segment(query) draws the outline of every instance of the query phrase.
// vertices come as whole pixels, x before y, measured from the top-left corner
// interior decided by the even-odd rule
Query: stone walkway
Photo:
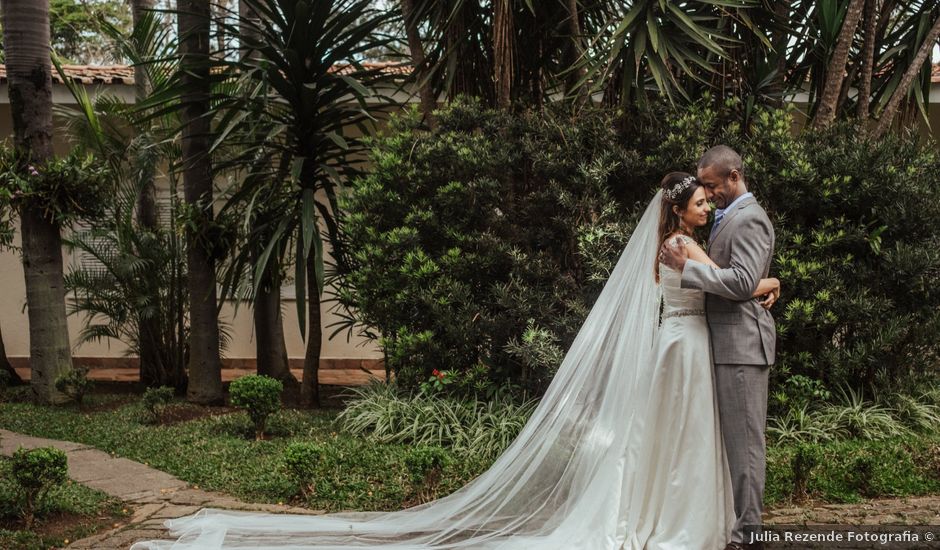
[[[320,514],[324,512],[289,506],[245,503],[227,495],[200,490],[168,474],[127,459],[115,457],[86,445],[29,436],[0,429],[0,453],[10,455],[20,446],[28,448],[51,446],[63,450],[68,456],[70,478],[78,482],[123,500],[134,508],[132,518],[108,531],[70,544],[67,548],[108,550],[127,549],[136,540],[165,538],[167,533],[163,525],[164,520],[191,514],[203,507],[281,513]],[[810,504],[804,507],[788,506],[767,510],[764,515],[764,525],[798,525],[813,529],[834,525],[876,526],[883,525],[940,526],[940,498],[935,496],[888,499],[876,499],[857,504]],[[900,546],[874,544],[844,546],[832,543],[820,546],[805,544],[769,544],[768,548],[934,548],[940,546],[907,544]],[[940,527],[935,532],[940,535]]]
[[[318,514],[323,512],[283,505],[247,504],[227,495],[200,490],[173,476],[127,459],[115,457],[86,445],[29,436],[0,429],[0,453],[9,456],[18,448],[55,447],[67,453],[70,477],[77,482],[123,500],[133,508],[133,515],[127,521],[106,532],[71,543],[67,548],[105,550],[126,550],[133,542],[144,539],[166,538],[167,532],[162,523],[167,519],[191,514],[204,507],[268,512]]]

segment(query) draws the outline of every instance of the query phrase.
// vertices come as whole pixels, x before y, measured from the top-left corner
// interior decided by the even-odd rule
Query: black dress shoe
[[[744,550],[764,550],[765,547],[763,542],[754,542],[756,543],[748,544],[743,546]]]
[[[736,542],[729,542],[724,549],[725,550],[746,550],[745,546],[743,544]]]

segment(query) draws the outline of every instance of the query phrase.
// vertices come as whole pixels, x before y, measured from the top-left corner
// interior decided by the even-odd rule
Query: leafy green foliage
[[[65,394],[81,407],[85,394],[89,391],[93,385],[93,381],[88,378],[88,367],[76,367],[69,370],[57,377],[54,383],[57,390]]]
[[[776,446],[768,448],[767,480],[765,502],[780,502],[798,500],[806,496],[831,502],[857,502],[863,498],[884,497],[896,497],[920,494],[930,494],[940,489],[939,465],[940,443],[935,435],[930,437],[910,436],[879,440],[851,440],[804,444],[793,446]]]
[[[795,134],[792,113],[787,110],[758,109],[751,125],[745,128],[704,101],[675,116],[667,117],[667,137],[654,154],[663,170],[693,166],[706,147],[724,142],[742,153],[748,184],[770,216],[776,231],[775,257],[770,273],[783,281],[783,293],[773,310],[778,330],[777,363],[772,372],[772,386],[796,402],[776,399],[772,402],[779,413],[808,400],[818,401],[845,385],[874,392],[882,378],[907,380],[932,375],[940,358],[940,343],[934,336],[940,329],[940,248],[940,228],[933,222],[940,214],[939,153],[912,132],[873,141],[854,123],[845,122],[823,131],[808,130]],[[795,374],[802,377],[791,383],[784,382]],[[732,111],[737,102],[729,101],[726,111]]]
[[[50,487],[42,499],[36,502],[35,521],[31,528],[18,529],[10,524],[7,529],[0,528],[0,548],[15,550],[35,550],[66,546],[69,540],[77,540],[93,534],[96,530],[114,528],[112,522],[128,515],[128,511],[119,500],[98,491],[92,490],[71,480],[62,484]],[[13,460],[8,457],[0,457],[0,520],[13,525],[23,512],[22,494],[12,475]],[[44,533],[43,522],[53,523],[62,516],[67,520],[76,517],[81,519],[80,523],[63,530],[61,524],[51,533]]]
[[[247,375],[234,380],[228,388],[232,405],[245,408],[255,426],[256,439],[262,440],[266,423],[269,416],[279,410],[281,405],[281,394],[283,390],[283,383],[276,379],[263,375]]]
[[[55,157],[40,165],[35,165],[21,155],[8,143],[0,144],[0,197],[10,208],[19,209],[26,203],[41,208],[43,213],[65,226],[80,220],[96,219],[103,216],[108,198],[114,194],[107,168],[93,157],[74,149],[66,157]]]
[[[289,478],[295,483],[303,497],[308,500],[316,494],[316,475],[319,469],[329,458],[325,448],[320,445],[314,443],[296,442],[289,445],[284,451],[283,458],[284,468]]]
[[[283,469],[284,450],[292,443],[313,443],[326,448],[334,460],[318,463],[314,477],[317,481],[316,494],[303,505],[322,510],[400,510],[411,496],[411,485],[404,460],[411,446],[393,443],[383,443],[350,435],[338,429],[335,411],[322,410],[316,411],[281,410],[269,419],[266,432],[277,437],[259,443],[245,438],[255,430],[246,414],[224,414],[162,426],[145,425],[139,422],[142,406],[137,402],[79,415],[73,410],[23,403],[0,403],[0,426],[17,432],[84,443],[172,474],[201,488],[229,493],[239,498],[256,502],[274,503],[288,501],[299,491]],[[459,455],[451,449],[444,449],[453,460],[443,470],[440,481],[433,491],[435,498],[452,492],[486,469],[490,462],[477,456]],[[89,397],[100,401],[106,395],[94,394]]]
[[[623,138],[614,127],[614,113],[597,109],[573,113],[560,108],[514,115],[481,107],[477,101],[459,101],[438,112],[438,129],[425,131],[415,110],[393,118],[387,134],[372,141],[372,172],[354,182],[340,201],[350,272],[336,280],[338,302],[368,331],[380,331],[387,360],[402,387],[412,388],[429,379],[432,370],[454,373],[448,392],[457,396],[481,396],[508,382],[537,395],[547,386],[629,236],[636,200],[650,196],[650,181],[630,180],[629,172],[650,173],[643,159],[620,144]],[[648,133],[623,131],[636,141]]]
[[[20,448],[12,454],[11,476],[22,496],[22,512],[28,529],[33,522],[37,504],[50,489],[65,482],[68,477],[67,457],[63,451],[50,447],[32,449]]]
[[[520,405],[509,399],[496,399],[491,401],[461,400],[421,394],[405,397],[392,385],[375,383],[351,390],[356,396],[337,417],[345,430],[352,434],[367,436],[369,440],[391,443],[448,447],[456,451],[486,459],[495,459],[516,437],[538,403],[532,399]]]
[[[435,370],[455,373],[448,394],[482,395],[489,386],[510,382],[537,396],[550,380],[629,235],[636,212],[666,171],[691,169],[707,147],[726,142],[743,154],[749,187],[769,213],[777,233],[772,275],[782,279],[785,291],[773,310],[778,329],[777,363],[773,371],[773,411],[784,415],[788,408],[823,402],[843,385],[874,391],[882,374],[904,380],[933,372],[940,359],[940,274],[940,228],[933,222],[940,214],[940,154],[911,133],[873,141],[851,123],[795,134],[792,111],[757,108],[748,127],[736,122],[739,102],[731,100],[719,111],[709,97],[685,109],[620,120],[616,113],[585,108],[574,119],[562,109],[537,114],[492,112],[471,101],[459,101],[439,111],[439,127],[431,133],[421,127],[415,112],[392,120],[388,133],[372,142],[372,172],[356,181],[342,201],[350,273],[338,280],[337,302],[371,334],[378,331],[389,365],[403,389],[416,388]]]
[[[163,413],[172,400],[174,395],[174,388],[166,386],[146,388],[141,400],[144,412],[143,417],[146,422],[158,422],[162,417]]]
[[[130,29],[131,17],[128,3],[122,0],[49,0],[50,35],[53,51],[67,62],[78,64],[101,65],[126,62],[124,58],[116,53],[113,40],[102,28],[102,22],[126,30]],[[0,45],[0,63],[5,56]]]

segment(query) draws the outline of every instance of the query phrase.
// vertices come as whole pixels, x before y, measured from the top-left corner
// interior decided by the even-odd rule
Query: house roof
[[[85,65],[64,65],[63,69],[67,76],[74,81],[84,84],[123,84],[132,85],[134,81],[134,72],[133,67],[126,65],[109,65],[105,66]],[[364,68],[381,68],[393,74],[407,74],[410,70],[409,66],[399,63],[363,63]],[[940,63],[932,65],[931,83],[940,83]],[[6,67],[0,63],[0,82],[7,82]],[[350,65],[336,65],[333,70],[343,73],[350,71]],[[58,73],[53,70],[52,77],[55,82],[61,83]]]
[[[109,65],[105,66],[87,65],[63,65],[63,70],[67,77],[77,83],[86,84],[119,84],[134,85],[134,70],[132,66],[126,65]],[[410,72],[410,68],[406,64],[385,62],[383,63],[362,63],[363,67],[367,69],[379,68],[392,74],[406,74]],[[352,71],[352,66],[347,64],[333,66],[333,72],[347,73]],[[0,82],[7,82],[6,65],[0,64]],[[62,83],[59,73],[53,69],[52,74],[53,82]]]

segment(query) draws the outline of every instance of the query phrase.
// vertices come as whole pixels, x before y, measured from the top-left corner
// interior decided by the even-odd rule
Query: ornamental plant
[[[27,530],[32,527],[36,508],[50,489],[65,482],[68,476],[67,458],[65,453],[58,449],[50,447],[31,449],[19,448],[12,456],[12,479],[17,485],[21,493],[23,504],[22,511]]]
[[[174,388],[167,386],[154,387],[147,388],[142,397],[142,401],[144,408],[144,422],[156,422],[160,421],[165,410],[171,402],[174,395]]]
[[[328,461],[329,456],[325,448],[314,443],[304,442],[295,442],[286,447],[283,456],[283,467],[287,476],[297,487],[304,498],[308,500],[316,493],[316,480],[321,469]]]
[[[87,367],[77,367],[69,370],[59,376],[54,382],[56,389],[68,396],[72,400],[80,407],[81,407],[85,394],[91,389],[93,382],[87,377],[89,370]]]
[[[283,385],[281,381],[265,375],[246,375],[231,382],[229,389],[230,398],[233,405],[246,409],[255,427],[255,440],[262,440],[266,424],[270,415],[278,411],[281,405],[281,394],[283,390]]]
[[[74,149],[66,156],[53,158],[42,164],[33,164],[7,142],[0,144],[0,203],[17,212],[25,203],[39,206],[45,215],[53,218],[62,226],[68,226],[79,220],[100,218],[104,215],[106,206],[113,197],[113,186],[107,168],[92,156]],[[0,219],[8,215],[0,205]],[[0,236],[4,231],[0,227]]]

